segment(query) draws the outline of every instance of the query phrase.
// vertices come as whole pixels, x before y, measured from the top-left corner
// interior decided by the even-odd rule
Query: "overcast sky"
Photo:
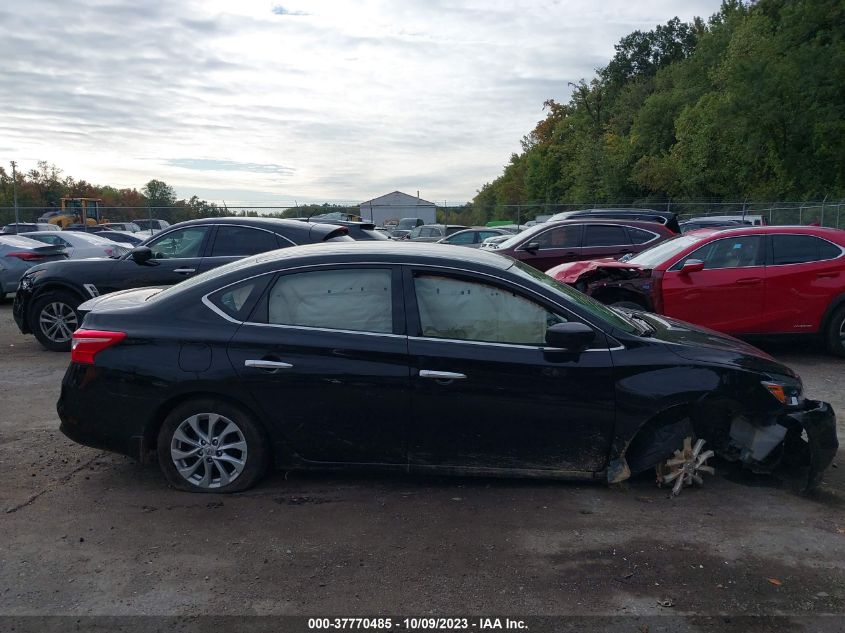
[[[0,162],[8,171],[10,159],[29,170],[40,159],[56,164],[67,174],[99,184],[141,188],[151,177],[165,180],[182,198],[194,194],[230,205],[336,201],[359,202],[397,189],[449,205],[469,201],[483,184],[497,177],[524,135],[542,118],[544,99],[569,100],[569,82],[589,77],[609,60],[619,39],[635,29],[650,29],[676,15],[685,20],[715,13],[720,0],[476,0],[280,0],[206,0],[201,2],[62,0],[53,2],[0,0]]]

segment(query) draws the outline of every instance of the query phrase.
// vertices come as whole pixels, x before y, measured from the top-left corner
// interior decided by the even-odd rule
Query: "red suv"
[[[631,308],[648,310],[731,334],[816,334],[822,337],[831,352],[845,357],[845,231],[823,227],[757,226],[719,230],[697,230],[664,242],[624,261],[600,260],[562,265],[547,271],[556,280],[570,284],[605,303]]]
[[[510,256],[543,271],[562,263],[587,259],[611,257],[640,252],[676,234],[660,223],[634,220],[580,218],[535,225],[498,244],[482,244],[483,249]]]

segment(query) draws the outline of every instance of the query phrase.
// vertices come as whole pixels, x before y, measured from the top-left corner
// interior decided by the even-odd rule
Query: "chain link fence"
[[[845,229],[845,200],[803,201],[802,202],[777,201],[758,202],[749,200],[735,202],[713,201],[686,201],[603,203],[557,203],[498,205],[477,210],[472,204],[454,205],[446,204],[437,206],[438,218],[466,224],[479,217],[523,223],[536,219],[543,220],[559,212],[593,208],[616,209],[652,209],[677,213],[682,220],[697,217],[723,215],[747,215],[762,216],[766,223],[773,225],[817,225]],[[266,215],[299,217],[340,210],[357,214],[357,206],[341,207],[337,205],[330,205],[315,212],[312,205],[307,212],[292,206],[233,206],[198,209],[178,205],[165,207],[101,207],[101,216],[114,222],[153,218],[164,219],[172,223],[187,219],[223,216],[262,216]],[[36,222],[48,209],[37,207],[18,207],[20,222]],[[0,207],[0,226],[15,222],[14,207]]]

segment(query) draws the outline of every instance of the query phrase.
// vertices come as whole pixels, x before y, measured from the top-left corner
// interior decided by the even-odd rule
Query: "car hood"
[[[92,283],[96,283],[92,277],[94,274],[98,278],[106,278],[111,272],[118,259],[106,257],[93,257],[73,260],[66,260],[39,264],[29,269],[30,272],[43,270],[48,271],[46,275],[39,276],[38,282],[45,277],[60,276]]]
[[[603,259],[587,260],[564,263],[547,270],[546,273],[558,281],[564,283],[573,284],[588,276],[595,276],[591,273],[599,273],[612,270],[619,271],[627,271],[636,272],[636,276],[643,276],[641,271],[646,270],[641,266],[625,262],[621,262],[611,258],[601,258]]]
[[[795,372],[762,350],[741,340],[719,332],[678,320],[651,313],[636,313],[654,328],[653,338],[665,343],[667,348],[680,357],[689,360],[726,365],[767,374],[775,374],[799,379]]]

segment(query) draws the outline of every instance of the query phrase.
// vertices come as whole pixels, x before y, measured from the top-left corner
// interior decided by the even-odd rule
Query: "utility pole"
[[[16,189],[16,161],[11,161],[13,181],[13,204],[15,217],[16,231],[17,233],[17,226],[20,223]]]

